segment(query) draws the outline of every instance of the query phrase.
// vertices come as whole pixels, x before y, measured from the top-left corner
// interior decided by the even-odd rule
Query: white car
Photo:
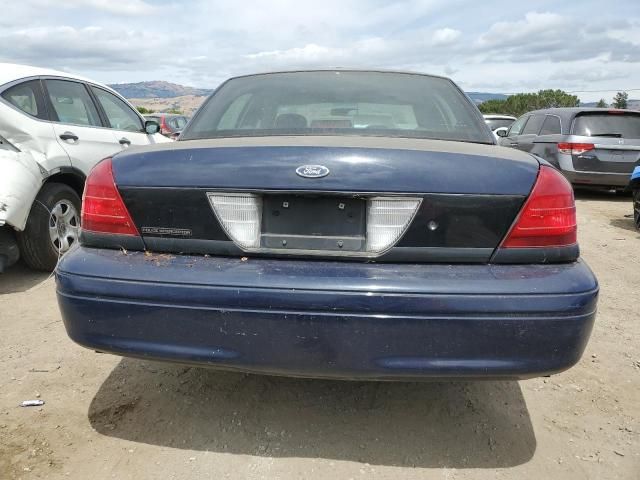
[[[493,114],[487,114],[483,115],[485,123],[489,126],[493,133],[497,142],[499,139],[499,137],[504,136],[504,132],[506,133],[511,125],[517,118],[512,116],[507,115]]]
[[[500,128],[508,128],[516,119],[516,117],[507,115],[490,114],[483,115],[485,122],[490,128],[494,132]]]
[[[104,85],[67,73],[21,65],[0,63],[0,162],[2,166],[0,178],[0,271],[17,260],[20,255],[29,266],[43,270],[53,270],[60,256],[76,242],[79,234],[81,198],[87,174],[98,161],[131,146],[170,142],[158,133],[159,127],[156,122],[146,121],[123,97]]]

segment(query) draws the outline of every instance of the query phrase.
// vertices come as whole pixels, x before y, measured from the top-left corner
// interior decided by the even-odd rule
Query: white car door
[[[120,151],[121,147],[114,137],[110,129],[105,128],[91,96],[85,84],[78,81],[55,79],[45,79],[44,82],[46,94],[52,107],[53,127],[58,141],[68,154],[72,165],[80,170],[86,175],[97,162]]]
[[[141,146],[170,141],[161,135],[148,135],[144,129],[144,121],[140,115],[128,104],[119,97],[108,91],[96,86],[90,86],[92,91],[105,114],[114,137],[123,150],[131,146]]]

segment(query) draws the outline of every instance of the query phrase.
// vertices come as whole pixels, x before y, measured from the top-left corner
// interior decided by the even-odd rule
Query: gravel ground
[[[77,346],[67,339],[56,304],[53,279],[17,265],[0,278],[0,479],[24,478],[133,479],[238,478],[249,479],[468,478],[569,479],[640,479],[640,328],[637,299],[640,283],[640,234],[633,230],[630,199],[606,194],[582,193],[577,196],[583,256],[598,275],[601,285],[600,309],[593,334],[582,361],[573,369],[551,378],[514,382],[379,383],[318,381],[254,376],[127,359],[95,353]],[[47,402],[43,407],[19,408],[20,401],[39,398]]]

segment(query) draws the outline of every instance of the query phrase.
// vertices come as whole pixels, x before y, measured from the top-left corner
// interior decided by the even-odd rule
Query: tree
[[[136,106],[136,110],[137,109],[139,113],[144,114],[150,114],[154,113],[154,110],[141,106]]]
[[[567,93],[561,90],[549,90],[541,90],[536,93],[521,93],[509,96],[506,100],[489,100],[479,105],[479,109],[484,113],[508,114],[518,116],[532,110],[559,107],[572,107],[579,106],[580,102],[578,97]]]
[[[482,113],[488,114],[493,113],[497,114],[508,113],[505,111],[506,101],[504,100],[491,99],[493,100],[488,100],[483,102],[478,105],[478,107]]]
[[[600,99],[596,105],[596,108],[608,108],[608,105],[604,99]]]
[[[615,108],[620,109],[626,109],[628,105],[628,93],[626,92],[618,92],[615,96],[613,100],[612,106]]]

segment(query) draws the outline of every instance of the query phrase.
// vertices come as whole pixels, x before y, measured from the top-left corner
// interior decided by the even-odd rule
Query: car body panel
[[[511,194],[524,195],[529,193],[538,172],[538,162],[531,156],[494,146],[445,141],[396,138],[361,137],[300,136],[296,137],[264,137],[179,141],[156,148],[126,152],[114,158],[113,165],[116,182],[122,188],[137,186],[172,187],[207,187],[245,189],[301,190],[369,192],[439,193]],[[318,164],[326,166],[332,172],[324,178],[309,180],[296,175],[296,168],[305,164]],[[186,168],[175,169],[176,162]],[[391,175],[394,179],[393,186],[388,182]],[[494,171],[501,171],[503,176],[496,176]],[[237,175],[239,167],[243,175]]]
[[[0,96],[0,135],[18,150],[29,153],[32,157],[43,170],[48,172],[60,167],[71,166],[71,162],[67,153],[57,141],[52,123],[33,118],[11,107],[6,103],[2,101]]]
[[[37,162],[30,151],[22,152],[0,149],[0,163],[2,167],[2,175],[0,175],[0,226],[7,224],[18,230],[24,229],[29,210],[45,177]]]
[[[65,150],[71,160],[73,166],[86,174],[90,171],[92,167],[102,159],[115,154],[122,150],[120,145],[116,142],[112,131],[106,128],[93,127],[60,123],[52,123],[57,141]],[[78,140],[72,140],[66,141],[59,137],[67,133],[77,134]]]
[[[68,333],[76,342],[93,349],[125,355],[256,372],[310,377],[400,380],[435,377],[520,378],[553,373],[569,368],[579,359],[592,328],[598,293],[597,281],[584,262],[556,265],[523,266],[467,265],[386,265],[286,260],[163,255],[79,247],[64,257],[57,270],[58,299]]]

